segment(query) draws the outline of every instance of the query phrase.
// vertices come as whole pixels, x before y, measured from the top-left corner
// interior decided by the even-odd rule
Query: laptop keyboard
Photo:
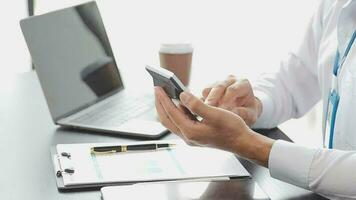
[[[154,99],[152,95],[133,96],[127,95],[123,95],[115,97],[103,104],[92,110],[71,120],[71,122],[75,123],[84,124],[95,125],[116,126],[121,124],[129,120],[139,116],[145,113],[154,108]]]

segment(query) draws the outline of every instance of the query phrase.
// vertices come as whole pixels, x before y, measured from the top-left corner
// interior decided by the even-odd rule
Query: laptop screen
[[[56,120],[97,101],[102,98],[118,91],[124,87],[110,45],[99,11],[95,2],[90,2],[78,6],[69,8],[30,18],[21,21],[21,26],[27,43],[43,90],[53,119]]]

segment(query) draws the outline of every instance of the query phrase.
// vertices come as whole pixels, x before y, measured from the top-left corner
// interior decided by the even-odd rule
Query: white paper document
[[[136,151],[120,153],[104,154],[91,154],[90,147],[117,145],[128,145],[126,144],[99,143],[93,144],[61,144],[57,145],[57,150],[59,156],[62,152],[70,153],[71,157],[59,157],[60,168],[63,170],[68,168],[74,170],[74,173],[63,173],[63,184],[67,186],[116,183],[133,183],[151,181],[165,181],[191,179],[231,177],[246,177],[251,176],[232,153],[214,149],[202,147],[191,147],[180,141],[148,141],[134,144],[155,143],[174,143],[178,145],[170,149],[155,150],[149,151]]]

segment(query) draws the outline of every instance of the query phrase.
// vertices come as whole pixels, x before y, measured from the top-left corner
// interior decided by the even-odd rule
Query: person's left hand
[[[183,92],[180,97],[182,103],[183,104],[177,107],[166,94],[163,89],[159,87],[155,87],[156,105],[157,110],[161,123],[172,132],[178,135],[189,144],[208,146],[230,151],[236,151],[236,145],[239,146],[243,144],[244,138],[252,132],[252,131],[238,115],[223,109],[207,105],[198,98],[187,92]],[[197,114],[204,119],[201,121],[194,120],[184,108],[188,108],[191,112]]]
[[[156,107],[158,113],[162,124],[172,132],[178,135],[189,144],[192,144],[206,146],[217,148],[235,153],[241,156],[254,161],[264,166],[268,167],[268,160],[270,151],[273,144],[274,140],[270,139],[255,132],[248,127],[242,118],[232,112],[216,107],[211,106],[206,104],[196,97],[187,92],[182,92],[180,95],[180,99],[183,105],[176,106],[166,94],[163,89],[159,87],[155,87]],[[185,109],[189,109],[193,113],[198,115],[204,119],[202,121],[198,121],[192,118],[191,114]]]

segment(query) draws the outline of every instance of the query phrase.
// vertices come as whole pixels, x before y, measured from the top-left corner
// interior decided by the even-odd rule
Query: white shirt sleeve
[[[272,128],[291,118],[296,118],[301,116],[314,106],[321,98],[321,94],[318,79],[318,74],[317,66],[318,54],[322,31],[322,20],[323,4],[321,4],[309,24],[300,46],[290,53],[285,60],[282,61],[278,72],[273,74],[267,74],[262,76],[260,80],[253,84],[254,93],[257,98],[259,98],[262,104],[262,111],[261,115],[257,121],[253,126],[253,128]]]
[[[269,168],[271,176],[280,180],[308,189],[328,198],[335,199],[356,199],[356,175],[353,171],[356,165],[356,151],[346,151],[310,148],[299,146],[295,144],[279,140],[273,144],[269,158]]]
[[[320,98],[321,94],[318,81],[317,70],[318,53],[323,27],[323,10],[325,10],[325,2],[332,3],[337,1],[328,1],[324,0],[316,13],[310,23],[301,45],[296,51],[291,53],[282,63],[279,71],[272,75],[262,78],[254,87],[255,96],[262,101],[263,111],[260,117],[253,127],[258,128],[270,128],[276,126],[286,120],[293,117],[299,117],[308,111]],[[333,150],[318,148],[310,148],[279,140],[273,144],[269,157],[268,165],[271,176],[278,179],[313,191],[331,199],[356,199],[356,173],[354,172],[356,165],[356,151],[349,151]]]

